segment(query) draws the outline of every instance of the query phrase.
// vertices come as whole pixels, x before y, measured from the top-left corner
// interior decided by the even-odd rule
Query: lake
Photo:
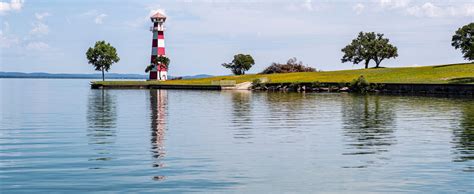
[[[460,98],[340,94],[336,93],[277,93],[238,91],[133,90],[90,90],[88,80],[44,79],[0,79],[0,192],[5,193],[28,192],[83,192],[88,191],[127,192],[171,192],[298,193],[309,193],[412,192],[435,193],[474,192],[474,98]]]

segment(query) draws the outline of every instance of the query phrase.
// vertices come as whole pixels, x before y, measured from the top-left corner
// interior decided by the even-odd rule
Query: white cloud
[[[7,36],[1,29],[0,32],[0,48],[9,48],[13,46],[13,45],[17,45],[19,42],[18,38],[12,37]]]
[[[23,6],[24,0],[11,0],[10,4],[11,8],[11,9],[16,10],[21,10],[22,6]]]
[[[356,15],[359,15],[364,11],[365,7],[365,5],[361,3],[356,4],[355,7],[354,5],[352,9],[358,14]]]
[[[30,34],[38,36],[46,35],[49,34],[49,26],[44,23],[43,20],[47,17],[51,15],[51,14],[47,12],[42,12],[44,13],[35,13],[35,17],[37,21],[32,24],[33,26],[33,27],[30,32]]]
[[[93,22],[96,24],[103,24],[105,17],[109,16],[108,15],[104,13],[100,13],[99,11],[94,9],[95,10],[90,10],[86,12],[79,14],[80,17],[93,18]]]
[[[305,1],[302,5],[302,7],[308,10],[309,11],[313,11],[313,9],[312,0],[305,0]]]
[[[40,41],[38,42],[31,42],[27,44],[26,48],[29,50],[39,50],[37,51],[45,50],[50,48],[50,46],[46,43]]]
[[[451,7],[449,10],[450,14],[456,16],[473,17],[474,17],[474,3],[472,4],[465,4],[460,7],[456,8]]]
[[[9,48],[13,46],[18,45],[20,42],[18,38],[14,36],[8,35],[10,27],[10,25],[7,21],[3,22],[2,29],[0,29],[0,48]]]
[[[433,3],[429,1],[422,1],[400,0],[373,0],[378,8],[382,10],[388,10],[399,11],[408,15],[419,17],[428,17],[432,18],[447,17],[474,17],[474,3],[469,3],[465,4],[459,3],[452,3],[440,3],[437,0],[438,4]],[[357,5],[352,9],[358,13]]]
[[[31,29],[30,34],[37,35],[37,36],[46,35],[49,33],[49,26],[39,21],[33,24],[33,26],[32,31]]]
[[[287,10],[294,11],[302,11],[300,10],[309,11],[317,11],[321,10],[322,7],[319,5],[314,5],[316,4],[312,1],[314,0],[305,0],[299,3],[292,3],[287,6]]]
[[[42,20],[46,17],[50,16],[51,14],[47,12],[43,12],[45,13],[35,13],[35,16],[37,20]]]
[[[422,5],[421,6],[417,5],[410,7],[409,6],[406,10],[407,14],[419,17],[429,17],[433,18],[440,17],[473,17],[474,15],[474,4],[464,4],[456,6],[442,7],[429,2],[427,2]]]
[[[377,3],[383,8],[395,9],[398,8],[403,8],[408,6],[411,0],[377,0]]]
[[[24,2],[24,0],[12,0],[8,3],[9,2],[0,2],[0,14],[6,13],[10,11],[18,11],[22,9]]]
[[[95,23],[98,24],[102,24],[104,19],[107,15],[105,14],[99,14],[101,15],[97,15],[94,20]]]
[[[438,17],[443,15],[443,10],[439,7],[434,5],[434,4],[427,2],[421,6],[421,11],[422,9],[423,13],[429,17]]]
[[[79,14],[79,16],[84,16],[82,17],[87,16],[97,16],[98,15],[98,11],[96,10],[89,10],[89,11]]]

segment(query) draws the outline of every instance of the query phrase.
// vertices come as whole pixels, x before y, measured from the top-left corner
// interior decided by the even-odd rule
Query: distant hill
[[[11,72],[0,72],[0,78],[38,78],[61,79],[101,79],[103,75],[99,74],[66,74],[62,73],[56,74],[39,72],[37,73],[33,73]],[[104,75],[106,79],[146,79],[148,75],[134,74],[124,74],[112,73],[108,73]],[[179,76],[185,79],[203,78],[212,77],[212,75],[202,74],[198,74],[200,75],[188,76]],[[170,76],[171,79],[174,76]]]
[[[206,74],[197,74],[199,75],[187,76],[182,76],[183,79],[190,79],[205,78],[214,77],[214,76]]]

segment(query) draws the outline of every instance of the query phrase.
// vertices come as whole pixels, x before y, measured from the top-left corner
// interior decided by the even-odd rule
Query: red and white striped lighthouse
[[[154,60],[159,56],[165,56],[165,52],[164,29],[164,23],[166,20],[166,16],[165,16],[159,12],[157,12],[157,13],[151,16],[151,21],[153,22],[153,26],[149,29],[153,32],[152,46],[151,59],[150,64],[154,66],[150,72],[149,79],[150,80],[166,80],[167,78],[167,67],[162,66],[154,64]]]

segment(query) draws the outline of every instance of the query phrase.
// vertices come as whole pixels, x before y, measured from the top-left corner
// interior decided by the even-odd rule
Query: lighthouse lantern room
[[[164,25],[165,20],[166,22],[166,16],[159,12],[155,13],[157,14],[152,15],[150,19],[153,23],[153,25],[150,29],[150,30],[153,34],[152,44],[152,48],[150,64],[154,66],[153,67],[150,72],[149,76],[149,80],[161,80],[163,81],[167,79],[167,73],[168,67],[159,64],[155,64],[155,59],[159,56],[166,56],[165,51],[164,30],[165,30]]]

